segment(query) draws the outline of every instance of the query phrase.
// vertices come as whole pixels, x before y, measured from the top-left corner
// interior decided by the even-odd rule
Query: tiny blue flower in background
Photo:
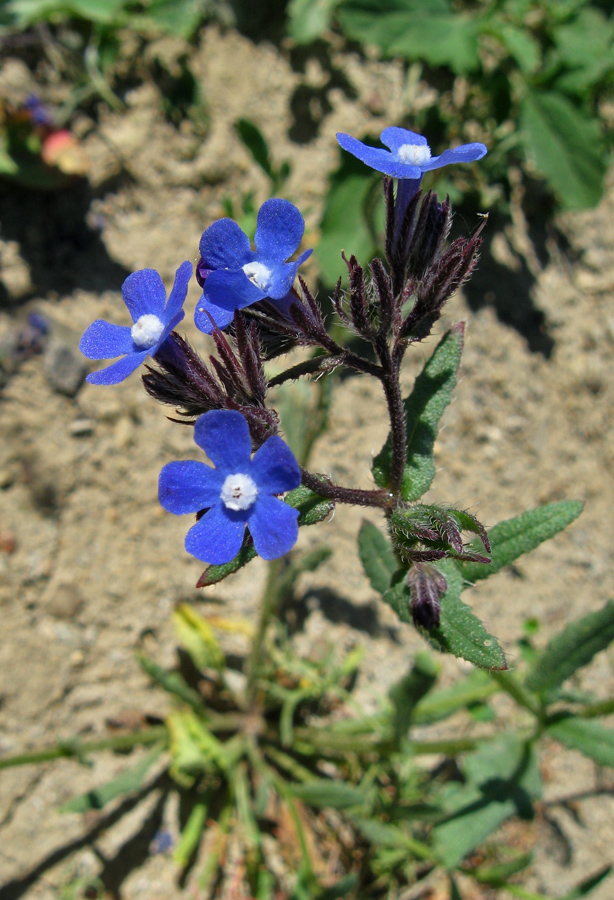
[[[400,127],[388,127],[381,132],[380,139],[389,150],[372,147],[347,134],[337,133],[337,140],[341,147],[375,170],[398,179],[420,180],[423,173],[454,163],[471,162],[481,159],[488,151],[483,143],[472,143],[446,150],[441,155],[433,157],[429,145],[423,136]]]
[[[298,209],[288,201],[281,199],[272,199],[265,202],[259,210],[253,251],[248,237],[232,219],[224,218],[213,223],[202,235],[199,247],[201,256],[197,268],[203,288],[203,294],[196,307],[195,318],[196,326],[205,333],[212,333],[213,327],[210,316],[221,330],[232,322],[235,310],[244,308],[267,298],[277,302],[286,297],[294,282],[298,268],[312,254],[311,250],[304,251],[295,262],[285,262],[299,247],[304,231],[304,220]]]
[[[80,341],[80,351],[90,359],[110,359],[120,356],[124,357],[106,368],[89,374],[86,380],[93,384],[111,385],[121,382],[144,361],[147,356],[155,356],[161,346],[185,315],[182,309],[185,300],[192,271],[192,264],[186,260],[177,270],[172,290],[167,303],[164,285],[158,272],[152,269],[142,269],[128,276],[122,286],[122,295],[134,323],[132,327],[117,325],[98,319],[88,327]]]
[[[266,440],[251,459],[251,439],[247,421],[240,412],[232,410],[214,410],[199,416],[194,427],[194,440],[205,452],[216,468],[197,461],[181,461],[168,463],[159,474],[159,501],[165,509],[177,515],[208,510],[187,533],[185,547],[188,552],[205,563],[220,565],[231,561],[240,550],[247,525],[258,554],[268,561],[284,555],[294,546],[298,536],[298,512],[275,496],[298,487],[301,481],[300,468],[290,449],[280,437],[274,436]]]

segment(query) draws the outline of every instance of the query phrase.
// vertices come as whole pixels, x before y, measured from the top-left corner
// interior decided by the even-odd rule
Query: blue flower
[[[202,235],[199,247],[201,256],[197,268],[203,275],[203,294],[196,307],[195,318],[196,326],[205,333],[212,333],[213,327],[210,316],[221,330],[232,322],[235,310],[244,308],[267,298],[277,302],[286,297],[294,282],[298,268],[311,254],[311,250],[304,251],[295,262],[285,262],[299,247],[304,231],[304,220],[298,209],[288,201],[281,199],[269,199],[259,209],[253,252],[248,237],[232,219],[224,218],[213,223]]]
[[[177,270],[172,290],[167,303],[164,285],[158,272],[152,269],[142,269],[128,276],[122,286],[122,295],[134,323],[132,327],[116,325],[103,320],[97,320],[88,327],[80,341],[80,351],[90,359],[110,359],[120,356],[124,357],[107,367],[89,374],[86,380],[91,383],[109,385],[121,382],[144,361],[147,356],[155,356],[161,346],[184,316],[183,307],[192,271],[192,264],[186,260]]]
[[[388,127],[380,134],[380,140],[389,150],[369,146],[349,135],[342,133],[337,133],[337,140],[341,147],[375,170],[392,177],[405,180],[419,181],[423,173],[454,163],[471,162],[481,159],[488,151],[483,143],[472,143],[446,150],[440,155],[433,158],[429,145],[423,136],[400,127]]]
[[[212,410],[199,417],[194,425],[194,439],[214,464],[215,469],[199,461],[173,461],[164,467],[159,477],[159,501],[165,509],[177,515],[208,510],[187,533],[185,544],[187,552],[206,563],[218,565],[231,561],[240,550],[247,524],[258,555],[268,560],[282,556],[292,548],[298,537],[298,512],[275,496],[300,486],[301,475],[298,463],[289,448],[280,437],[274,436],[266,440],[251,459],[251,439],[247,421],[240,412],[232,410]]]

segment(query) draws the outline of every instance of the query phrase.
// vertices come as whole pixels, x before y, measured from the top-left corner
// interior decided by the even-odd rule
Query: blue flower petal
[[[248,526],[258,555],[267,560],[275,559],[289,552],[297,541],[298,535],[298,510],[294,509],[275,497],[266,494],[259,495],[248,521]]]
[[[391,126],[383,130],[380,135],[381,142],[391,150],[395,155],[400,147],[407,144],[424,146],[428,144],[425,137],[421,135],[399,127]]]
[[[421,166],[422,171],[429,171],[453,163],[460,163],[477,161],[487,154],[487,149],[484,144],[476,142],[459,146],[455,148],[446,150],[439,157],[434,157],[425,164]]]
[[[148,350],[129,354],[111,365],[98,371],[91,373],[86,377],[86,381],[92,384],[110,385],[119,383],[129,376],[144,360],[148,355]]]
[[[288,294],[294,283],[300,262],[296,262],[279,265],[272,271],[272,277],[268,287],[267,296],[274,300],[281,300]]]
[[[200,239],[199,249],[204,265],[210,269],[238,268],[253,260],[255,256],[251,248],[249,239],[236,223],[228,218],[222,218],[214,223],[205,230]]]
[[[244,536],[246,519],[245,514],[233,513],[220,503],[209,510],[189,531],[185,540],[185,547],[187,552],[206,563],[214,565],[222,565],[233,559],[240,550]]]
[[[194,427],[194,440],[205,452],[211,461],[223,472],[227,474],[232,474],[249,471],[251,451],[251,441],[249,429],[246,419],[241,413],[235,410],[214,410],[206,413],[198,418]]]
[[[291,490],[299,486],[301,481],[301,474],[299,466],[292,452],[286,443],[278,436],[272,436],[261,446],[255,454],[252,461],[251,475],[258,486],[259,493],[278,494]]]
[[[192,273],[192,265],[189,261],[185,261],[177,270],[175,276],[174,283],[167,302],[164,315],[164,321],[168,323],[181,312],[187,295],[188,286]]]
[[[289,201],[281,199],[269,199],[260,208],[257,219],[257,226],[254,241],[258,257],[266,261],[281,263],[288,259],[296,250],[300,244],[304,231],[305,224],[302,216],[298,209]]]
[[[223,308],[212,303],[203,295],[198,302],[195,310],[194,319],[197,328],[202,332],[206,334],[211,334],[214,329],[211,319],[211,317],[220,330],[224,329],[232,322],[234,315],[234,310]]]
[[[159,503],[168,511],[177,515],[196,512],[203,509],[212,507],[219,501],[221,489],[225,478],[223,473],[201,462],[189,460],[172,462],[164,466],[159,477]]]
[[[80,340],[79,349],[87,357],[91,359],[110,359],[134,352],[135,348],[131,335],[131,328],[127,326],[121,326],[101,320],[96,320],[87,329]]]
[[[235,309],[241,309],[265,298],[267,294],[253,283],[241,269],[237,269],[229,271],[223,270],[214,271],[206,280],[203,291],[203,298],[218,307],[234,312]]]
[[[166,301],[166,291],[161,277],[155,269],[143,269],[133,273],[127,277],[122,286],[122,295],[134,323],[143,315],[152,314],[163,320]]]
[[[338,133],[337,140],[341,147],[372,168],[392,177],[418,179],[421,173],[419,167],[397,161],[390,151],[366,145],[349,135]]]

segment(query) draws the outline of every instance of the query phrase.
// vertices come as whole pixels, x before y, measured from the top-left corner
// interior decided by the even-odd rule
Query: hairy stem
[[[391,493],[382,489],[372,490],[363,490],[348,488],[336,485],[323,477],[309,472],[302,467],[302,484],[323,498],[346,504],[377,508],[388,510],[391,505]]]
[[[388,408],[391,427],[391,465],[389,491],[396,498],[400,497],[406,460],[406,420],[399,378],[400,368],[388,352],[380,357],[385,374],[381,380]]]

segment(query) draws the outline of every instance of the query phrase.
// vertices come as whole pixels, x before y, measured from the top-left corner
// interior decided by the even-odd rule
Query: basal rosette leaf
[[[449,403],[455,386],[463,347],[464,323],[460,323],[445,334],[415,382],[412,392],[404,402],[407,426],[406,461],[401,492],[403,500],[414,501],[420,498],[429,488],[435,476],[435,466],[433,458],[433,449],[442,415]],[[374,460],[372,469],[374,478],[379,487],[387,488],[389,483],[392,451],[390,435],[383,448]]]

